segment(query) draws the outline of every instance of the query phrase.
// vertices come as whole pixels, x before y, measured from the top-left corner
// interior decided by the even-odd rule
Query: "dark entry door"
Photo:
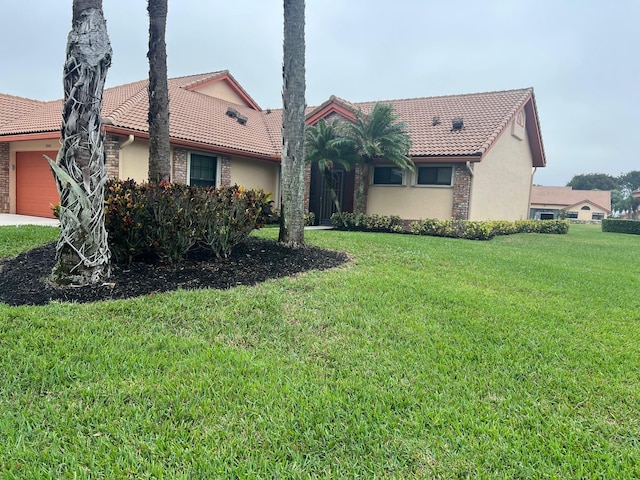
[[[336,166],[328,172],[321,172],[315,164],[312,169],[310,204],[310,209],[316,216],[316,223],[320,225],[330,225],[330,221],[331,215],[337,211],[336,204],[336,199],[342,209],[343,201],[344,181],[345,173],[343,168]]]

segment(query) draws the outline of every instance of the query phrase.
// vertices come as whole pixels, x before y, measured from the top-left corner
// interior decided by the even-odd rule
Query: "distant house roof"
[[[414,158],[434,159],[446,157],[451,161],[480,161],[520,111],[525,113],[527,133],[530,141],[534,166],[541,167],[546,165],[533,89],[527,88],[519,90],[394,100],[381,102],[392,106],[401,120],[408,125],[413,144],[410,153]],[[215,72],[169,79],[170,115],[170,134],[172,143],[198,148],[207,148],[275,160],[280,159],[281,147],[282,109],[263,111],[228,72],[224,71]],[[23,139],[36,136],[55,138],[60,133],[62,101],[40,102],[24,99],[13,101],[17,97],[3,96],[0,100],[0,136]],[[106,89],[103,96],[103,118],[106,131],[119,134],[148,135],[148,80],[143,80]],[[307,108],[307,120],[311,125],[333,113],[349,119],[354,119],[353,112],[359,109],[368,114],[377,102],[353,103],[333,96],[319,106]],[[243,100],[244,106],[197,91],[215,82],[224,82]],[[5,98],[21,105],[12,115],[3,115]],[[456,118],[462,118],[462,128],[454,129],[451,122]],[[228,114],[230,108],[236,111],[235,117]],[[244,123],[238,122],[238,117],[245,119]]]
[[[589,203],[611,214],[611,192],[598,190],[574,190],[570,187],[543,186],[533,185],[531,193],[531,205],[542,205],[550,207],[554,206],[563,209],[569,209],[584,203]]]

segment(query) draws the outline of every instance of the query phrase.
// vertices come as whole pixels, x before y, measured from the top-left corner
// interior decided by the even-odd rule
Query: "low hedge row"
[[[129,263],[138,259],[157,258],[170,264],[181,260],[191,250],[197,247],[207,248],[220,257],[227,257],[235,246],[246,240],[252,230],[262,227],[270,216],[272,207],[269,195],[260,190],[246,190],[236,185],[229,187],[197,187],[167,182],[138,184],[132,180],[112,180],[106,183],[105,196],[105,222],[111,250],[116,263]]]
[[[362,214],[358,215],[352,212],[333,213],[330,219],[333,226],[337,229],[355,231],[370,231],[383,232],[402,233],[404,230],[404,221],[398,216],[383,216],[375,214],[371,215]]]
[[[605,232],[623,233],[640,235],[640,221],[636,220],[631,220],[608,218],[602,219],[602,231]]]
[[[481,221],[427,219],[425,220],[410,222],[408,232],[413,234],[479,240],[488,240],[498,235],[507,235],[519,233],[535,233],[566,234],[569,229],[569,222],[565,220],[549,220],[541,221],[531,220],[509,221]],[[342,230],[355,230],[399,233],[408,231],[404,228],[404,222],[400,217],[394,216],[368,215],[360,215],[358,221],[354,213],[345,212],[332,215],[331,220],[333,227]]]
[[[414,234],[478,240],[489,240],[495,236],[522,233],[563,234],[569,233],[569,222],[565,220],[546,220],[542,221],[532,220],[504,221],[478,221],[456,220],[442,220],[428,219],[422,221],[412,222],[409,227],[409,231]]]

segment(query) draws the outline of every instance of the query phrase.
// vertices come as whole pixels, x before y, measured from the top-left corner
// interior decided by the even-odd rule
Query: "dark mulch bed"
[[[247,243],[238,246],[228,259],[218,259],[201,251],[175,265],[136,263],[132,265],[114,265],[109,283],[96,286],[60,288],[46,281],[54,264],[55,244],[50,244],[27,251],[14,258],[0,260],[0,301],[13,306],[26,304],[43,305],[53,300],[84,303],[102,300],[128,298],[181,289],[189,290],[203,288],[225,289],[240,285],[252,285],[269,279],[290,276],[313,269],[321,270],[336,267],[346,262],[348,258],[345,253],[325,250],[313,247],[286,249],[274,241],[251,238]]]

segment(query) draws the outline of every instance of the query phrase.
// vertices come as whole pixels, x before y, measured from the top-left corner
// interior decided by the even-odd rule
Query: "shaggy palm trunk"
[[[305,0],[284,0],[283,87],[283,110],[282,189],[281,221],[279,235],[279,241],[288,246],[293,247],[304,245],[304,196],[305,188],[304,177],[305,169],[304,146],[305,112],[305,40],[304,36],[305,18]]]
[[[148,116],[149,130],[149,181],[170,181],[170,152],[169,129],[169,100],[167,78],[167,63],[165,35],[167,12],[167,0],[148,0],[149,28],[149,49],[148,53],[149,65],[149,112]]]
[[[356,194],[355,221],[355,225],[359,227],[362,216],[367,213],[367,205],[371,168],[370,170],[371,160],[365,157],[360,169],[361,175],[359,186]]]
[[[110,256],[104,219],[104,187],[106,175],[101,116],[103,89],[112,54],[103,13],[101,0],[74,0],[72,29],[68,37],[66,61],[64,67],[64,96],[62,130],[62,145],[55,162],[49,160],[55,175],[61,201],[60,208],[60,220],[61,230],[56,249],[56,261],[51,278],[59,284],[85,285],[101,282],[110,275]]]

